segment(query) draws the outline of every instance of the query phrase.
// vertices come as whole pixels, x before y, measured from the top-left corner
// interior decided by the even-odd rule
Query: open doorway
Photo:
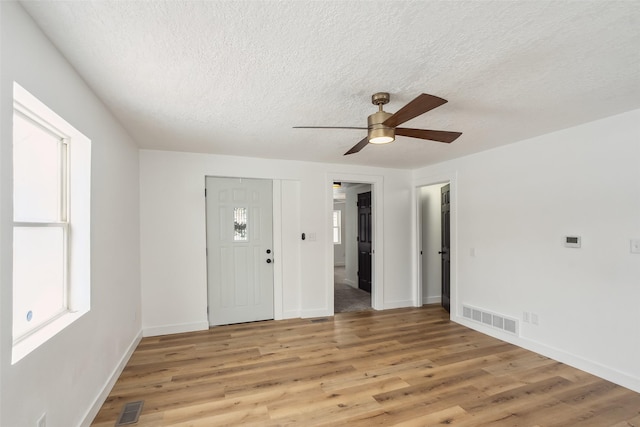
[[[334,313],[360,311],[372,309],[371,293],[372,289],[372,259],[373,235],[372,212],[372,184],[345,182],[333,182],[333,210],[332,217],[334,248],[334,279],[333,283]]]
[[[418,188],[418,206],[420,262],[419,261],[422,304],[441,304],[445,310],[449,311],[450,289],[450,223],[449,218],[450,213],[449,182],[424,186]]]

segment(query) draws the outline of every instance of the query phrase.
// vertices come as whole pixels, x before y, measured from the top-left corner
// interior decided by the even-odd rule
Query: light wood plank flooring
[[[449,321],[447,313],[437,306],[338,314],[334,318],[270,321],[217,327],[206,331],[148,338],[142,340],[93,423],[95,427],[112,427],[124,403],[137,400],[146,401],[137,426],[211,426],[244,425],[267,426],[419,426],[442,425],[471,426],[612,426],[619,427],[640,426],[640,394],[550,359],[484,335]]]

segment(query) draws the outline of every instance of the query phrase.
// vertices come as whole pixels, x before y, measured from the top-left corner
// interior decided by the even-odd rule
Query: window
[[[13,118],[14,222],[13,239],[14,245],[13,264],[14,300],[13,329],[14,340],[18,340],[64,312],[67,308],[67,283],[68,241],[69,227],[67,211],[68,176],[67,163],[67,142],[64,136],[57,133],[38,120],[22,113],[19,109],[15,109]]]
[[[341,244],[341,211],[339,210],[334,210],[333,213],[333,243],[336,244]]]
[[[89,259],[90,141],[20,86],[14,82],[13,141],[13,343],[12,363],[16,362],[89,310]]]
[[[234,241],[248,241],[247,230],[247,208],[243,207],[237,207],[233,209],[234,225]]]

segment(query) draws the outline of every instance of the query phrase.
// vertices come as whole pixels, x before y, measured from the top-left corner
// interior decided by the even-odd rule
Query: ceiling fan
[[[462,133],[445,131],[403,128],[397,126],[446,103],[446,100],[436,96],[423,93],[393,114],[383,111],[383,106],[390,101],[390,93],[380,92],[372,95],[372,104],[379,106],[379,111],[368,116],[368,127],[362,127],[303,126],[297,126],[293,128],[320,129],[355,129],[368,130],[368,135],[350,149],[344,155],[357,153],[370,143],[375,144],[383,144],[393,142],[396,135],[448,143],[454,142]]]

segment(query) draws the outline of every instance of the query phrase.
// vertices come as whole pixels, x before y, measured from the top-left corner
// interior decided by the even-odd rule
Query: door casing
[[[415,257],[413,257],[414,261],[414,281],[413,285],[414,301],[414,306],[418,307],[422,305],[422,265],[420,252],[422,248],[421,233],[422,228],[420,210],[420,188],[422,187],[449,183],[450,187],[450,250],[451,254],[450,261],[450,317],[459,317],[458,310],[459,303],[458,299],[457,272],[458,245],[457,238],[457,205],[456,201],[457,189],[457,177],[455,171],[451,171],[414,179],[413,205],[414,207],[414,233],[413,231]]]
[[[328,262],[325,274],[325,285],[327,306],[325,315],[334,315],[333,295],[334,291],[333,270],[333,241],[332,236],[333,182],[344,182],[370,184],[372,195],[372,232],[373,236],[372,251],[372,281],[371,300],[372,308],[378,310],[384,309],[384,284],[381,280],[384,276],[384,267],[383,263],[385,251],[383,229],[384,217],[383,202],[384,198],[383,185],[383,177],[375,175],[365,175],[342,173],[330,173],[325,176],[326,201],[324,210],[326,215],[326,238],[325,257]]]

